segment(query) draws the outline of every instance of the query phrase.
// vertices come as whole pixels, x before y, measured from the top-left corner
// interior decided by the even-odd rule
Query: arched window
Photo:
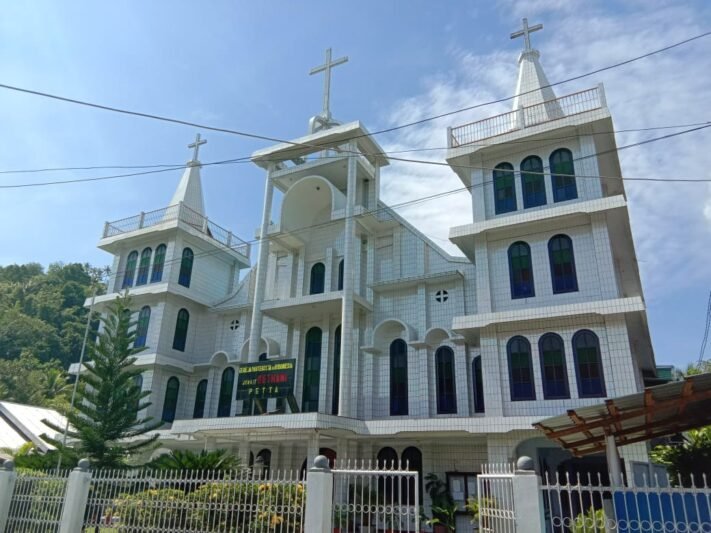
[[[140,404],[141,400],[141,396],[143,384],[143,379],[142,374],[138,374],[134,376],[134,384],[138,390],[138,394],[135,403],[135,410],[138,411]]]
[[[418,472],[418,485],[417,490],[419,493],[419,501],[423,502],[423,470],[422,453],[417,447],[407,447],[402,454],[402,465],[406,470]],[[402,490],[401,494],[403,495],[402,503],[410,505],[415,503],[415,481],[413,477],[409,476],[403,479]]]
[[[135,271],[138,258],[138,251],[133,251],[129,253],[127,258],[123,277],[122,288],[129,288],[133,286],[134,278]]]
[[[151,283],[158,282],[162,281],[162,276],[164,267],[166,251],[166,244],[162,244],[157,247],[154,255],[152,272],[151,275]]]
[[[408,376],[407,353],[407,344],[401,339],[395,339],[390,346],[390,415],[395,416],[408,415]]]
[[[334,334],[333,367],[332,411],[332,415],[337,415],[339,407],[340,379],[340,367],[341,345],[341,326],[339,325],[335,330]]]
[[[606,395],[599,343],[598,337],[592,331],[586,330],[581,330],[574,335],[573,340],[573,347],[575,359],[578,388],[579,397],[584,398],[603,397]]]
[[[571,151],[567,149],[558,149],[551,154],[549,160],[552,183],[553,196],[554,202],[558,202],[577,198],[578,196],[576,184],[575,173],[573,158]]]
[[[162,415],[161,420],[167,423],[171,423],[174,421],[176,414],[179,391],[180,384],[177,377],[171,377],[167,382]]]
[[[437,414],[451,414],[457,412],[456,397],[456,387],[454,365],[454,354],[451,348],[443,346],[436,350],[435,355],[436,384],[437,400]]]
[[[264,479],[269,477],[271,462],[271,457],[272,455],[270,449],[263,449],[259,451],[256,457],[255,463],[259,462],[262,466],[262,475]]]
[[[545,181],[543,171],[543,162],[538,156],[528,156],[522,161],[520,166],[524,208],[534,207],[546,204],[546,200]]]
[[[325,267],[323,263],[319,262],[312,266],[310,274],[310,294],[320,294],[324,292],[325,282]]]
[[[268,356],[266,352],[262,353],[261,353],[258,358],[259,361],[264,361],[268,360]]]
[[[146,345],[149,323],[151,314],[151,310],[149,306],[145,306],[139,311],[136,328],[136,335],[134,341],[134,348],[144,347]]]
[[[183,308],[178,313],[177,317],[173,343],[173,349],[181,351],[185,350],[188,329],[189,321],[189,312]]]
[[[493,179],[495,206],[495,214],[501,214],[517,210],[513,164],[504,162],[497,165],[493,173]]]
[[[383,495],[385,502],[399,503],[399,495],[398,486],[400,479],[398,476],[390,476],[387,475],[378,477],[378,494]],[[385,447],[380,450],[377,455],[377,464],[379,470],[394,470],[399,469],[399,464],[397,452],[392,447]]]
[[[530,246],[521,240],[512,244],[508,249],[509,271],[510,275],[511,295],[512,299],[526,298],[535,296],[534,281]]]
[[[149,246],[142,251],[136,279],[136,285],[145,285],[148,281],[148,275],[150,266],[152,251]]]
[[[302,412],[317,412],[319,405],[320,377],[321,350],[322,344],[322,330],[317,327],[313,327],[307,331],[305,339],[305,360],[303,382]]]
[[[193,418],[196,419],[203,418],[204,414],[204,410],[206,401],[206,396],[208,383],[208,379],[204,379],[199,382],[197,387],[194,407],[193,414]]]
[[[190,288],[192,269],[193,267],[194,255],[193,251],[187,247],[183,249],[179,274],[178,284]]]
[[[539,343],[539,350],[543,387],[544,399],[566,399],[570,397],[569,392],[564,346],[562,338],[558,335],[553,333],[547,333],[540,338]]]
[[[550,239],[548,246],[553,292],[555,294],[571,292],[577,292],[578,288],[572,240],[566,235],[556,235]]]
[[[226,417],[230,416],[232,392],[234,386],[235,372],[232,367],[227,367],[222,374],[218,402],[217,417]]]
[[[535,393],[530,343],[525,337],[517,336],[509,340],[507,348],[508,353],[511,396],[511,401],[536,400]]]
[[[481,361],[481,356],[476,356],[472,362],[472,381],[474,389],[474,413],[481,413],[485,412],[482,366]]]
[[[344,270],[344,261],[342,258],[339,262],[338,268],[337,289],[338,291],[343,290]]]

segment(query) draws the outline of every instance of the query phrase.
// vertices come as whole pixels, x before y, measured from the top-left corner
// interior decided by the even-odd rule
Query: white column
[[[5,531],[5,527],[8,519],[10,506],[15,484],[17,478],[17,474],[14,469],[14,462],[9,460],[2,465],[0,472],[0,531]]]
[[[312,436],[309,437],[307,445],[307,468],[314,465],[314,461],[319,454],[319,450],[320,446],[319,441],[319,436],[316,431]]]
[[[331,413],[330,405],[326,401],[330,398],[329,389],[329,377],[331,366],[333,362],[332,338],[330,324],[330,317],[327,313],[323,318],[321,324],[322,331],[321,358],[319,382],[319,395],[317,412],[326,413]]]
[[[332,533],[333,493],[333,475],[329,467],[327,458],[319,455],[307,474],[307,487],[304,518],[304,531],[315,533]]]
[[[324,291],[329,292],[336,289],[336,285],[333,281],[334,262],[333,259],[333,248],[331,247],[326,248],[326,252],[324,260],[325,269],[324,284]]]
[[[534,469],[533,460],[528,457],[523,457],[518,460],[513,482],[513,502],[515,511],[516,531],[530,533],[543,533],[545,529],[543,524],[544,510],[540,480]]]
[[[455,372],[455,380],[457,404],[457,414],[463,416],[470,416],[469,387],[469,383],[468,376],[471,374],[470,367],[467,363],[466,348],[462,345],[458,345],[453,347],[455,362],[454,360]]]
[[[603,213],[593,213],[591,216],[591,230],[592,234],[595,258],[597,266],[596,270],[601,294],[600,297],[604,299],[611,299],[627,295],[622,295],[619,289],[618,273],[616,269],[612,253],[609,235],[606,215]]]
[[[475,237],[476,286],[477,306],[477,313],[486,313],[492,311],[492,307],[488,258],[488,247],[485,235],[480,235]]]
[[[499,354],[498,338],[494,327],[490,327],[481,329],[480,336],[480,342],[482,362],[482,381],[484,396],[485,411],[487,416],[503,416],[504,395],[509,395],[509,383],[508,372],[502,374],[501,365],[507,365],[506,361],[500,359]]]
[[[61,519],[59,533],[80,533],[83,529],[83,522],[90,488],[91,476],[88,459],[83,459],[79,461],[78,466],[70,474],[67,481],[64,504]]]
[[[351,361],[357,347],[357,339],[353,338],[354,295],[355,279],[354,279],[356,228],[353,216],[356,197],[356,181],[357,163],[355,155],[351,155],[348,160],[347,193],[345,213],[344,264],[344,277],[342,303],[341,329],[342,333],[341,342],[341,358],[339,388],[339,416],[350,416],[350,387]],[[353,152],[357,151],[356,143],[351,143],[348,148]]]
[[[267,264],[269,252],[268,230],[271,217],[271,211],[273,195],[273,184],[271,178],[272,166],[267,173],[265,188],[265,192],[262,221],[260,235],[260,249],[257,267],[255,291],[253,305],[252,320],[250,332],[249,353],[249,361],[253,362],[258,360],[259,352],[259,341],[261,337],[261,333],[263,318],[261,310],[261,305],[264,298],[265,281],[268,268]]]
[[[606,435],[605,440],[606,458],[607,460],[608,470],[610,477],[610,481],[613,487],[622,487],[622,480],[620,464],[620,459],[614,435]]]

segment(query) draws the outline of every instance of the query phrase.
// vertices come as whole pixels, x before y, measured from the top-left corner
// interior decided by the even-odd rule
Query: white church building
[[[251,159],[267,175],[258,251],[208,218],[203,199],[198,151],[203,139],[190,145],[195,150],[168,207],[106,224],[99,247],[115,256],[107,294],[96,298],[97,310],[128,289],[138,317],[137,343],[146,347],[135,363],[143,369],[142,388],[151,391],[149,415],[164,421],[160,439],[165,448],[229,449],[249,464],[258,458],[273,469],[300,469],[320,453],[329,457],[407,461],[411,468],[448,478],[456,500],[465,499],[482,463],[510,461],[523,454],[532,456],[541,470],[576,461],[531,427],[542,418],[641,390],[656,371],[623,183],[612,122],[602,85],[560,98],[550,86],[528,35],[537,28],[524,23],[523,42],[512,112],[448,129],[447,162],[471,193],[472,223],[450,229],[449,237],[463,255],[450,255],[379,200],[381,172],[389,158],[360,121],[341,123],[332,118],[328,103],[331,67],[346,61],[330,59],[311,73],[325,71],[324,111],[312,119],[306,136],[254,152]],[[620,449],[626,467],[648,458],[643,442]]]

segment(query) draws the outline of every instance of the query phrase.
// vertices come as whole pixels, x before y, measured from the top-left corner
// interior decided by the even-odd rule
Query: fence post
[[[9,511],[15,484],[17,478],[17,474],[14,469],[14,462],[10,460],[6,460],[3,464],[0,470],[0,532],[5,531],[5,527],[9,516]]]
[[[318,455],[314,461],[314,465],[307,473],[305,510],[304,531],[311,533],[332,533],[333,482],[333,474],[329,466],[328,459],[322,455]]]
[[[518,459],[513,479],[513,494],[515,515],[516,531],[522,533],[544,533],[543,525],[544,515],[543,501],[540,478],[535,472],[533,458],[523,456]]]
[[[91,477],[89,470],[89,459],[83,459],[79,461],[78,465],[69,475],[66,488],[64,507],[63,507],[60,526],[59,533],[82,533],[84,518],[89,492]]]

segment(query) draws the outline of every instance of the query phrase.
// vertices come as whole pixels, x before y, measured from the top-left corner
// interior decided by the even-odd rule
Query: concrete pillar
[[[622,478],[620,464],[620,459],[614,435],[606,435],[605,440],[605,444],[606,456],[610,481],[613,487],[622,487]]]
[[[63,510],[62,513],[59,533],[81,533],[83,529],[83,522],[90,488],[91,476],[89,469],[90,464],[88,459],[81,459],[77,467],[70,473],[67,483]]]
[[[347,193],[345,213],[344,264],[344,273],[342,303],[341,330],[341,355],[339,389],[339,416],[350,416],[350,387],[351,361],[357,347],[357,341],[353,335],[354,301],[355,277],[356,231],[354,216],[354,209],[356,197],[357,156],[351,155],[348,160]],[[357,147],[355,143],[350,143],[349,148],[352,152],[357,152]]]
[[[8,460],[2,465],[2,469],[0,469],[0,531],[5,531],[5,527],[8,520],[10,507],[16,481],[17,475],[13,461]]]
[[[328,459],[324,456],[320,455],[314,459],[314,466],[307,472],[307,485],[305,507],[304,530],[313,533],[332,533],[333,492],[333,475],[328,464]]]
[[[520,457],[517,462],[515,474],[513,478],[513,493],[516,527],[516,532],[539,533],[544,533],[544,513],[543,500],[540,480],[534,469],[534,461],[529,457]]]
[[[267,174],[266,180],[262,222],[260,234],[260,249],[257,269],[251,326],[250,330],[249,355],[248,362],[257,362],[259,354],[258,349],[262,326],[263,318],[261,310],[261,305],[264,298],[264,294],[266,278],[268,267],[269,244],[268,235],[268,230],[271,217],[271,211],[273,195],[273,184],[271,178],[271,167]]]

